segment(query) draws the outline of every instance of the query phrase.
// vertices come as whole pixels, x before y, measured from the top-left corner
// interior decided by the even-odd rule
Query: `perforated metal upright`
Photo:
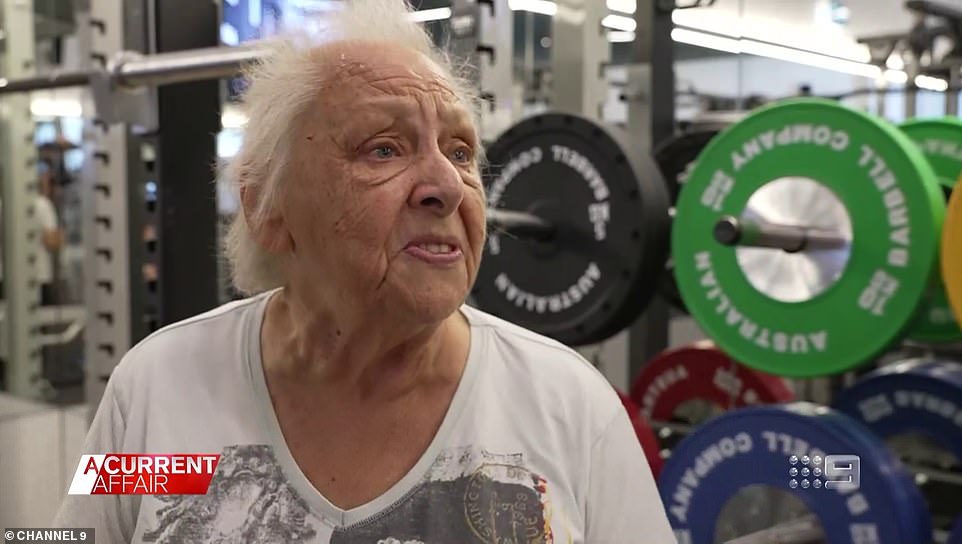
[[[34,144],[34,126],[30,109],[30,94],[20,93],[6,96],[0,101],[0,163],[2,170],[2,202],[5,315],[5,344],[0,351],[6,359],[6,379],[9,391],[18,396],[37,397],[42,393],[41,362],[35,319],[40,300],[35,264],[39,258],[39,234],[34,217],[34,203],[37,190],[36,148]],[[2,0],[0,7],[3,16],[5,39],[0,77],[13,78],[32,76],[34,71],[34,26],[33,3],[19,0]]]
[[[87,124],[84,144],[86,157],[82,179],[84,194],[84,243],[86,251],[84,300],[89,313],[85,330],[86,396],[92,410],[96,407],[112,371],[134,340],[132,329],[132,273],[137,266],[131,259],[131,245],[138,242],[139,234],[130,219],[131,181],[141,175],[139,139],[127,124],[107,124],[95,115]],[[88,54],[90,66],[103,66],[117,53],[124,50],[143,50],[128,38],[126,28],[137,29],[143,21],[142,3],[122,0],[95,0],[90,3],[89,12],[78,13],[78,26],[81,46]],[[93,112],[92,97],[88,97],[87,111]]]
[[[552,80],[552,109],[586,116],[598,122],[602,120],[602,108],[607,96],[607,85],[603,71],[610,61],[610,47],[601,22],[608,13],[605,2],[597,0],[558,0],[557,12],[552,19],[552,42],[551,58]]]
[[[466,61],[471,70],[471,76],[487,105],[481,110],[481,135],[483,141],[492,141],[515,121],[519,114],[520,105],[516,103],[512,85],[513,33],[513,13],[509,8],[507,0],[452,0],[450,24],[450,49],[455,56]]]

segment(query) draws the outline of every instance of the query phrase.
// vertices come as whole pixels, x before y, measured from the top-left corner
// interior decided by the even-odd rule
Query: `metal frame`
[[[85,145],[86,155],[82,181],[86,195],[84,199],[84,244],[88,249],[86,256],[84,302],[90,312],[85,330],[85,392],[92,416],[113,369],[132,344],[131,323],[131,268],[130,249],[132,228],[128,214],[128,181],[135,174],[137,141],[128,125],[108,123],[97,111],[88,125]],[[78,14],[78,32],[92,70],[105,68],[107,60],[118,52],[145,45],[128,37],[129,30],[139,28],[133,21],[144,13],[134,0],[98,0],[92,3],[88,14]],[[87,107],[93,106],[93,94],[88,92]]]
[[[218,215],[212,159],[216,157],[216,135],[221,129],[222,82],[212,78],[223,74],[225,63],[218,63],[216,59],[228,59],[227,73],[236,68],[246,56],[228,48],[219,49],[217,53],[206,57],[195,50],[217,46],[219,42],[220,13],[216,3],[191,0],[160,0],[155,6],[156,53],[161,54],[192,50],[181,57],[205,61],[208,68],[184,71],[185,62],[178,67],[179,72],[206,80],[165,86],[158,89],[158,131],[154,137],[157,143],[157,181],[159,193],[158,204],[159,325],[163,326],[213,309],[220,303],[218,287]],[[174,71],[168,70],[164,82],[170,82]],[[158,65],[170,66],[169,61]]]
[[[610,48],[601,21],[609,13],[604,2],[589,0],[557,0],[557,13],[552,19],[552,46],[551,57],[552,87],[552,109],[582,115],[600,122],[602,118],[602,108],[607,96],[608,87],[603,71],[610,61]]]
[[[599,123],[603,122],[603,110],[608,94],[609,85],[604,71],[611,61],[611,49],[601,20],[609,14],[604,2],[589,0],[559,0],[557,4],[557,13],[551,20],[552,27],[551,68],[552,79],[551,94],[551,109],[585,116]],[[619,389],[627,390],[631,377],[629,367],[630,340],[628,331],[623,331],[599,344],[577,348],[579,352],[588,359]]]
[[[483,141],[493,141],[517,119],[518,112],[513,85],[512,65],[513,59],[513,13],[509,8],[506,0],[451,0],[450,36],[448,46],[453,55],[466,61],[470,77],[486,104],[480,112],[480,132]]]
[[[36,147],[34,143],[34,124],[30,110],[30,96],[23,94],[5,98],[0,105],[2,109],[0,131],[3,156],[10,159],[2,161],[3,241],[4,291],[6,306],[6,323],[9,348],[4,350],[9,358],[6,362],[6,375],[9,391],[18,396],[37,397],[42,394],[42,374],[36,314],[40,301],[40,286],[36,276],[35,262],[44,256],[37,253],[37,241],[40,236],[34,217],[34,198],[37,193]],[[24,77],[32,74],[34,58],[34,22],[32,4],[13,0],[2,0],[6,37],[3,72],[5,77]]]
[[[663,141],[672,136],[675,130],[675,109],[674,45],[670,35],[673,27],[671,12],[662,9],[657,0],[637,0],[635,13],[636,29],[631,61],[628,67],[628,129],[634,152],[650,154],[655,143]],[[672,314],[668,304],[662,297],[655,297],[643,315],[629,328],[629,376],[635,377],[647,361],[669,346],[669,322]]]

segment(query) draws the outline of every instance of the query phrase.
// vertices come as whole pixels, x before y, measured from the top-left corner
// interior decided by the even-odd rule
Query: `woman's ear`
[[[243,185],[240,190],[240,196],[242,208],[242,212],[253,237],[262,248],[271,253],[286,254],[293,252],[293,241],[282,214],[272,210],[261,216],[256,213],[260,203],[261,190],[259,186]]]

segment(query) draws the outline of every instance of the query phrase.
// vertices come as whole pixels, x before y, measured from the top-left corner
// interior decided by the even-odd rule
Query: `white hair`
[[[475,116],[477,126],[477,93],[463,75],[467,66],[455,66],[451,58],[434,44],[428,32],[410,17],[413,10],[407,0],[351,0],[338,9],[321,15],[312,33],[302,32],[269,40],[267,54],[246,71],[247,87],[242,100],[242,107],[248,119],[241,146],[236,156],[221,165],[223,175],[239,194],[241,187],[253,188],[256,200],[251,214],[247,215],[242,205],[232,220],[224,242],[224,248],[234,288],[247,296],[282,286],[284,281],[280,264],[283,257],[271,253],[255,240],[252,230],[271,214],[289,171],[295,146],[291,128],[323,91],[329,67],[317,62],[313,54],[318,47],[335,42],[353,40],[386,42],[386,47],[406,48],[420,53],[436,63],[454,93]]]

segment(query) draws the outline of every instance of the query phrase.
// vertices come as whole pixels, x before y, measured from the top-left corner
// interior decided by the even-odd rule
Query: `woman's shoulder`
[[[124,356],[112,373],[128,380],[138,376],[176,376],[206,368],[216,367],[218,361],[235,360],[245,348],[251,321],[259,318],[259,309],[265,295],[229,302],[206,312],[168,325],[152,333],[134,345]]]
[[[548,399],[577,406],[590,405],[598,409],[598,416],[607,418],[621,406],[612,386],[605,376],[579,353],[566,345],[477,309],[466,306],[461,309],[468,319],[475,334],[481,334],[483,366],[504,374],[499,376],[497,381],[506,385],[518,386],[529,392],[529,398]]]

